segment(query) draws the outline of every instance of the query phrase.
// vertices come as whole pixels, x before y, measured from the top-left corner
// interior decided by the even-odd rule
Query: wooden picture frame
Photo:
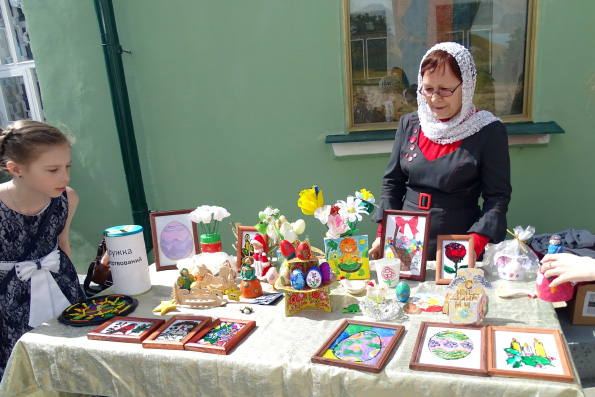
[[[179,315],[173,315],[167,322],[163,324],[141,343],[144,348],[168,349],[175,350],[184,350],[184,345],[202,329],[211,322],[211,318],[203,316]]]
[[[472,235],[437,235],[437,242],[436,265],[436,285],[448,285],[455,278],[458,273],[458,269],[463,268],[475,268],[475,262],[474,240]]]
[[[120,316],[116,316],[97,327],[87,334],[88,339],[110,341],[133,343],[140,343],[165,322],[163,319],[143,318]]]
[[[404,332],[404,327],[400,325],[359,321],[346,318],[326,341],[311,359],[311,362],[377,373],[381,372]],[[353,343],[357,343],[357,338],[352,338],[360,333],[365,337],[372,336],[372,341],[375,345],[374,349],[379,351],[371,359],[365,352],[370,349],[366,346],[360,344],[362,356],[370,359],[363,361],[358,362],[352,361],[353,355],[351,351],[345,360],[340,353],[343,347],[347,345],[342,343],[349,338],[352,343],[348,345],[353,347]],[[381,348],[377,349],[377,344],[381,344]]]
[[[258,234],[260,234],[254,226],[238,226],[238,230],[237,235],[238,235],[237,250],[237,263],[236,265],[238,273],[240,270],[241,272],[242,262],[245,257],[254,255],[254,249],[250,241],[253,238]],[[264,252],[266,252],[268,245],[268,235],[264,234],[263,236],[265,243]]]
[[[427,322],[423,321],[420,326],[410,363],[409,368],[413,370],[418,370],[479,376],[487,376],[487,330],[485,326],[463,325],[459,324]]]
[[[552,381],[573,382],[574,378],[560,330],[496,326],[488,326],[488,375],[514,377]]]
[[[428,243],[429,239],[431,215],[429,211],[418,211],[384,210],[381,237],[381,257],[395,257],[401,259],[401,265],[400,278],[418,281],[425,281]]]
[[[184,346],[185,350],[197,351],[222,355],[228,355],[256,326],[255,321],[238,319],[219,318],[203,329],[189,340]]]
[[[197,230],[189,215],[194,209],[179,210],[158,212],[152,212],[149,214],[150,218],[151,230],[155,257],[156,271],[177,269],[176,265],[178,260],[190,257],[200,252],[198,236]]]

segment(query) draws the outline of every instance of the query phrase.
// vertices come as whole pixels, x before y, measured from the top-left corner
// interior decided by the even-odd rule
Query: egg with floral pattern
[[[322,274],[319,268],[315,266],[313,266],[313,267],[309,269],[306,275],[306,281],[307,285],[311,288],[318,288],[322,283]]]

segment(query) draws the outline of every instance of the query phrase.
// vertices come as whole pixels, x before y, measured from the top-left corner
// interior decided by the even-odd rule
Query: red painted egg
[[[289,260],[295,257],[296,251],[295,253],[295,248],[293,244],[286,240],[281,240],[279,244],[280,250],[282,255],[285,259]]]
[[[306,260],[310,259],[311,255],[311,251],[308,243],[307,242],[303,242],[298,245],[297,250],[297,257],[301,260]]]

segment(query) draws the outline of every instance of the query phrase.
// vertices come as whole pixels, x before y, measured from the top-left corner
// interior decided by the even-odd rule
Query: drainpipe
[[[95,8],[100,30],[113,108],[126,178],[134,223],[143,227],[144,231],[144,238],[147,252],[152,249],[151,227],[149,221],[149,213],[144,190],[140,165],[128,95],[121,55],[124,51],[120,46],[114,14],[112,0],[94,0]]]

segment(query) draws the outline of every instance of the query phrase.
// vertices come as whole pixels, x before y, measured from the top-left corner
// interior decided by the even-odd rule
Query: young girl
[[[26,332],[61,313],[68,305],[84,298],[75,269],[70,259],[69,231],[70,223],[78,203],[78,195],[67,185],[70,178],[70,141],[57,129],[44,123],[33,121],[17,121],[0,133],[0,171],[12,175],[12,180],[0,184],[0,380],[15,342]]]

